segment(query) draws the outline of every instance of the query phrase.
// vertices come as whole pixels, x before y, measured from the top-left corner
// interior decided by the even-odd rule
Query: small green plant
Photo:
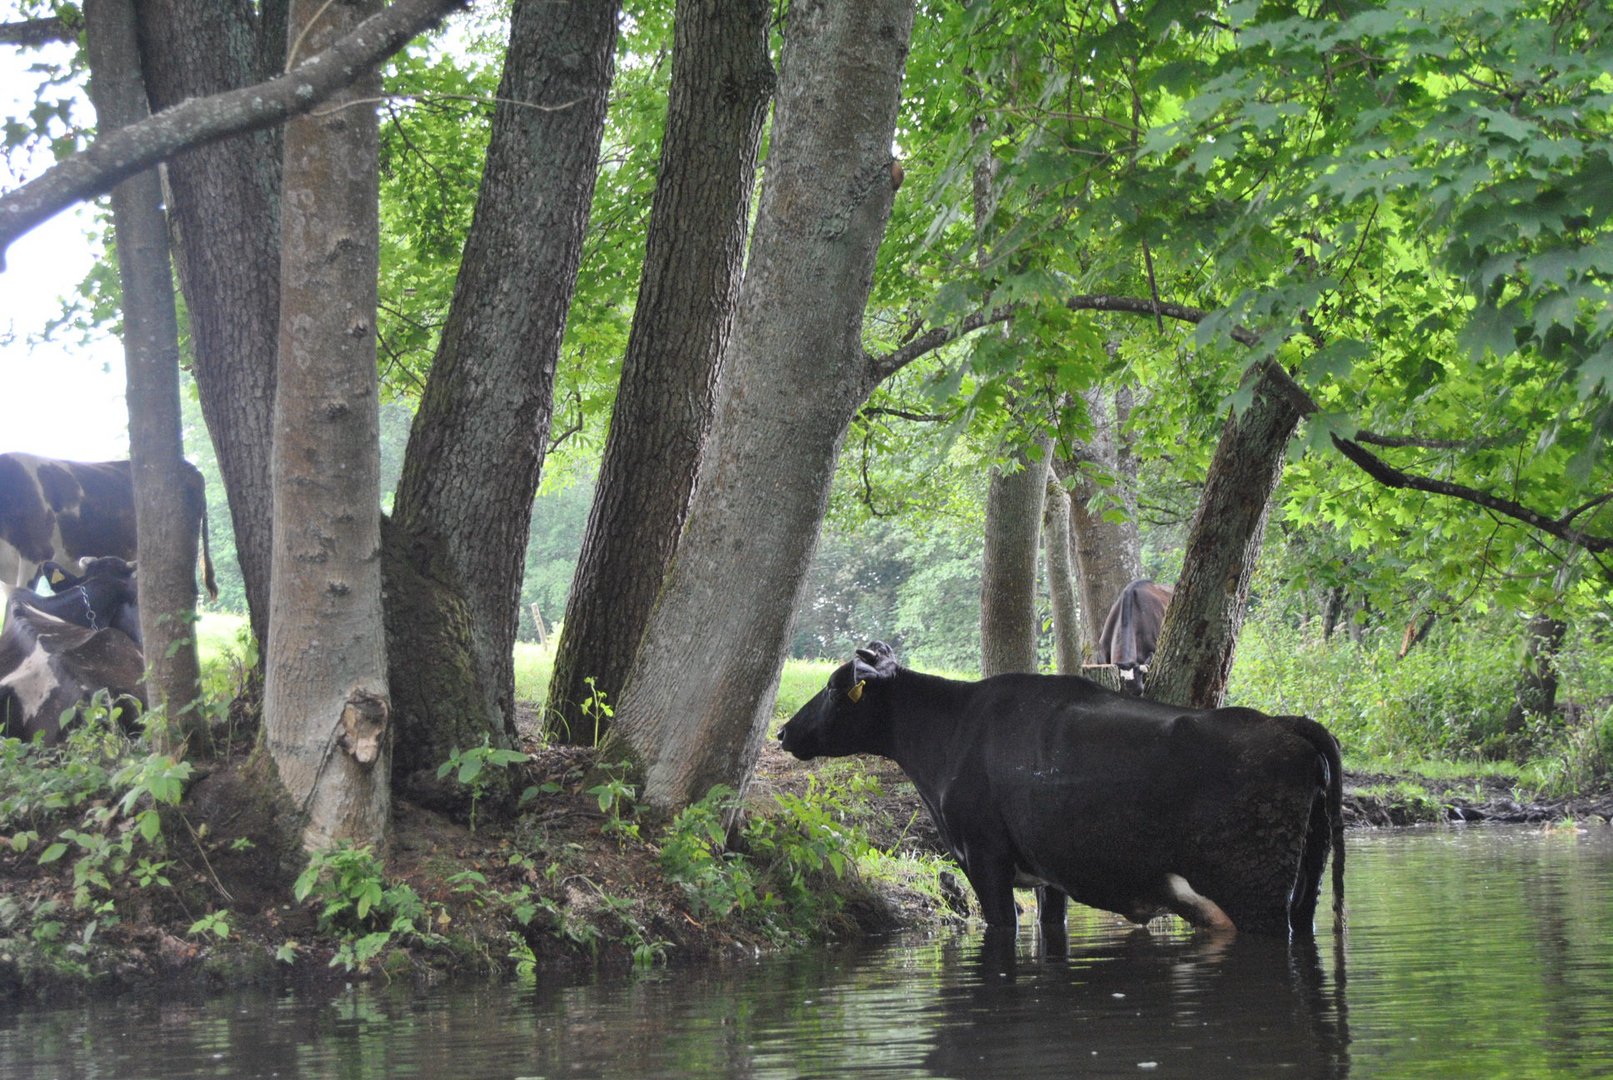
[[[585,676],[584,681],[588,689],[588,695],[581,703],[581,708],[584,715],[592,724],[592,740],[591,745],[597,747],[602,733],[601,729],[614,715],[613,707],[607,702],[606,692],[597,687],[593,676]]]
[[[187,931],[187,935],[192,937],[210,934],[221,940],[227,939],[231,931],[229,923],[229,913],[225,910],[220,910],[205,915],[191,924]]]
[[[399,941],[426,937],[417,927],[426,914],[425,904],[408,884],[387,882],[382,864],[369,847],[342,846],[315,853],[293,886],[293,896],[298,902],[311,901],[319,906],[318,924],[322,930],[338,934],[342,940],[331,963],[352,970],[365,967],[390,944]]]
[[[606,780],[588,789],[586,793],[595,796],[601,811],[608,815],[603,829],[605,833],[616,836],[621,843],[640,837],[638,823],[628,818],[637,814],[636,787],[626,781],[620,771],[609,772]],[[616,770],[624,770],[628,767],[625,762],[613,767]]]
[[[490,768],[500,770],[528,761],[530,757],[523,752],[491,746],[489,736],[484,735],[482,745],[462,751],[457,747],[453,748],[449,757],[437,770],[439,780],[453,772],[458,783],[471,791],[469,826],[471,832],[475,833],[478,803],[497,782]],[[521,798],[523,802],[538,789],[528,788]]]

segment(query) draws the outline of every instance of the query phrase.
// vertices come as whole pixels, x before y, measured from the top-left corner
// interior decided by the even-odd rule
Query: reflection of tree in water
[[[1085,941],[1069,952],[1052,942],[1033,959],[1018,956],[1013,935],[983,939],[971,961],[970,977],[950,982],[937,997],[933,1048],[924,1060],[930,1075],[954,1077],[1025,1077],[1045,1075],[1184,1077],[1248,1077],[1270,1075],[1337,1078],[1349,1075],[1348,1030],[1342,978],[1327,982],[1315,940],[1291,943],[1248,935],[1225,941],[1162,939],[1141,928],[1120,937]]]

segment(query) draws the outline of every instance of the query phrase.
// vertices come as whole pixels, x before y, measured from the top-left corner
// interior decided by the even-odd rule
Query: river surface
[[[1315,947],[1295,947],[1246,935],[1223,945],[1170,928],[1142,930],[1072,905],[1068,949],[1048,953],[1028,926],[1007,949],[988,948],[979,929],[701,967],[563,983],[473,985],[431,989],[359,985],[335,996],[251,991],[201,1000],[137,996],[67,1008],[23,1008],[0,1017],[0,1078],[392,1077],[891,1077],[1357,1077],[1545,1078],[1613,1076],[1613,828],[1598,824],[1585,830],[1489,828],[1354,832],[1347,836],[1350,927],[1341,947],[1322,924]]]

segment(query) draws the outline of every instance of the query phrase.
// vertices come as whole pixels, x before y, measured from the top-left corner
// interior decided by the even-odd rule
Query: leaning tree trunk
[[[480,191],[449,315],[411,434],[387,540],[387,626],[393,697],[398,716],[396,768],[400,784],[421,797],[435,792],[435,771],[455,745],[508,744],[514,736],[513,652],[532,502],[541,470],[551,418],[553,379],[594,189],[617,24],[617,4],[517,0],[512,15],[510,39]]]
[[[1144,695],[1162,702],[1195,707],[1217,707],[1221,703],[1248,597],[1249,584],[1258,557],[1271,498],[1281,474],[1286,448],[1301,415],[1266,370],[1267,361],[1254,366],[1246,377],[1256,379],[1254,396],[1242,415],[1228,418],[1209,469],[1184,550],[1183,568],[1167,610]]]
[[[111,197],[123,303],[123,330],[139,569],[140,625],[147,670],[147,702],[163,714],[166,723],[154,728],[161,748],[172,751],[198,730],[199,671],[194,630],[198,539],[183,468],[178,375],[178,330],[160,178],[154,168],[117,185]],[[137,122],[149,116],[141,75],[133,0],[89,0],[85,6],[86,34],[91,74],[91,94],[102,133]]]
[[[1055,459],[1054,470],[1069,489],[1072,542],[1082,615],[1082,649],[1085,659],[1094,659],[1098,651],[1097,638],[1107,613],[1126,585],[1141,576],[1140,542],[1137,519],[1136,464],[1122,429],[1131,408],[1130,392],[1122,388],[1111,396],[1096,386],[1084,393],[1093,427],[1092,439],[1068,448],[1066,456]],[[1122,520],[1108,520],[1091,505],[1103,490],[1088,470],[1096,468],[1108,473],[1116,481],[1107,494],[1118,497],[1125,512]]]
[[[382,843],[390,810],[390,730],[381,604],[378,401],[375,328],[379,239],[378,206],[378,123],[371,101],[380,93],[380,76],[372,74],[336,96],[325,110],[290,121],[285,133],[280,364],[273,461],[275,536],[264,704],[266,741],[280,780],[300,813],[304,847],[319,851],[339,842]],[[378,0],[294,0],[288,32],[308,50],[317,50],[378,7]]]
[[[860,346],[861,319],[893,196],[891,145],[914,8],[913,0],[870,0],[858,4],[797,0],[789,8],[769,158],[733,333],[726,350],[716,415],[682,539],[617,708],[615,732],[646,770],[645,797],[664,808],[686,804],[720,783],[743,788],[765,732],[787,641],[790,620],[816,541],[841,440],[853,415],[880,375]]]
[[[1016,455],[1019,468],[1011,473],[993,467],[988,490],[980,600],[981,672],[983,677],[1012,672],[1034,672],[1038,670],[1037,561],[1051,442],[1043,438],[1038,457],[1025,452]]]
[[[272,505],[270,463],[279,318],[281,131],[273,127],[184,152],[166,164],[169,222],[188,316],[194,376],[227,496],[254,637],[262,644],[268,640]],[[138,0],[146,85],[154,112],[184,101],[249,85],[284,67],[286,0]]]
[[[711,418],[721,352],[727,339],[739,284],[760,134],[774,80],[768,49],[771,8],[764,0],[681,0],[676,7],[668,113],[640,288],[595,496],[563,619],[544,722],[552,740],[589,744],[609,726],[603,714],[586,716],[581,705],[597,692],[616,701],[678,539]]]
[[[1043,516],[1043,548],[1053,625],[1055,669],[1059,674],[1080,674],[1082,662],[1080,627],[1081,622],[1071,550],[1070,503],[1068,494],[1057,478],[1049,478]]]

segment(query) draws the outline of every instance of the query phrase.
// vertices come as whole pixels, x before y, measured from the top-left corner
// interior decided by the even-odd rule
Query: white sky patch
[[[127,417],[124,395],[124,364],[120,341],[107,335],[85,344],[75,340],[47,341],[40,338],[48,321],[61,313],[63,298],[71,295],[100,255],[88,236],[89,210],[82,206],[56,216],[17,240],[6,252],[6,269],[0,275],[0,414],[0,451],[23,451],[76,460],[104,460],[128,458]],[[34,50],[0,48],[0,112],[9,117],[27,117],[40,77],[27,71],[40,54]],[[11,166],[26,173],[19,176],[0,165],[0,187],[10,190],[43,171],[50,162],[12,160]]]

